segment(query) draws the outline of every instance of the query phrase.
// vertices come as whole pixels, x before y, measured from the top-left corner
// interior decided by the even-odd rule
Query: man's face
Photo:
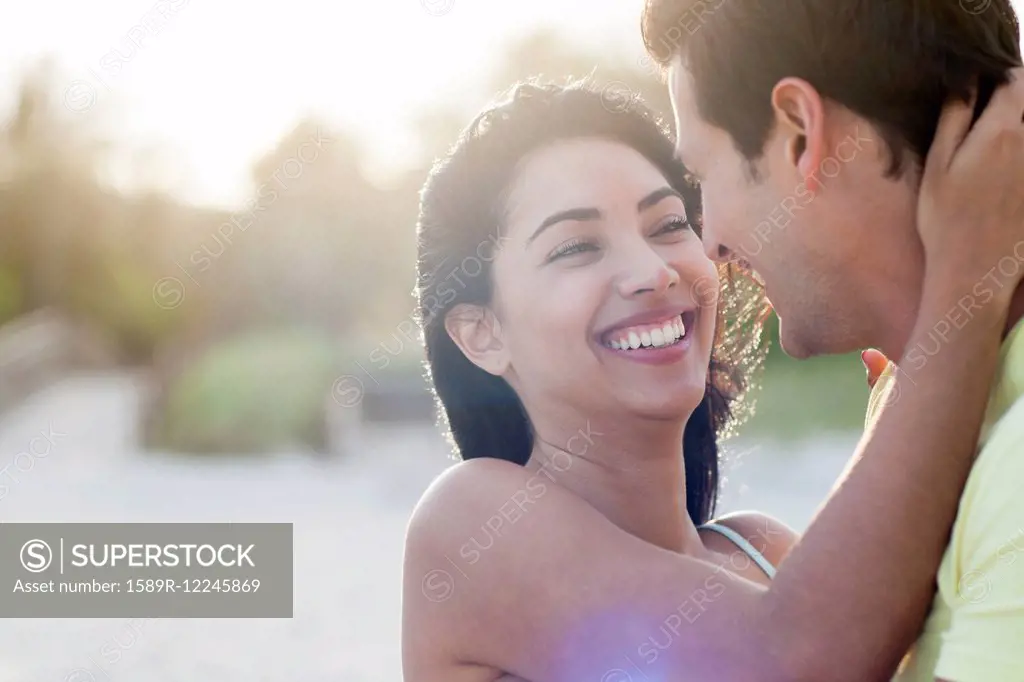
[[[751,164],[736,148],[728,132],[705,121],[698,111],[691,75],[678,57],[668,73],[680,158],[702,184],[703,238],[706,253],[715,260],[745,260],[764,284],[767,295],[779,317],[782,348],[798,359],[823,354],[844,353],[868,346],[902,350],[914,321],[923,269],[915,226],[916,182],[911,179],[893,180],[883,177],[889,157],[871,125],[842,107],[823,105],[798,87],[788,92],[785,113],[779,110],[761,157]]]

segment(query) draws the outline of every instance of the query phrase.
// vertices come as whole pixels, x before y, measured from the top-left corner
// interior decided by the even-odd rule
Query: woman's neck
[[[621,415],[614,420],[615,428],[589,421],[586,428],[568,435],[556,429],[544,429],[538,425],[535,446],[527,468],[559,472],[554,475],[557,483],[585,500],[623,530],[649,543],[680,553],[697,553],[701,546],[697,530],[687,514],[685,472],[681,450],[684,424],[649,420],[623,428]]]

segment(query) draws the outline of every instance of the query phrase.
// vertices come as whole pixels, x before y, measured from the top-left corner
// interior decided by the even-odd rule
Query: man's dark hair
[[[760,158],[772,126],[771,91],[782,78],[797,77],[807,81],[824,96],[874,123],[893,157],[888,173],[895,178],[902,173],[907,151],[915,163],[922,163],[933,140],[943,103],[952,96],[968,102],[972,86],[978,84],[978,114],[997,86],[1007,82],[1010,69],[1021,65],[1019,22],[1009,0],[647,0],[642,21],[643,38],[649,55],[664,68],[680,55],[693,78],[697,108],[704,120],[730,134],[738,150],[751,162]]]

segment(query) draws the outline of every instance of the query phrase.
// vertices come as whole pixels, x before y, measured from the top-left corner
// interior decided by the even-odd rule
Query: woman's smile
[[[695,327],[697,315],[695,311],[691,309],[667,315],[657,311],[632,317],[599,334],[598,341],[603,350],[613,353],[616,357],[649,364],[670,364],[678,361],[684,357],[691,346],[692,333]]]

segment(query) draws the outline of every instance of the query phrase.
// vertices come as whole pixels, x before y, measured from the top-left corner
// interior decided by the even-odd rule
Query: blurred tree
[[[101,138],[93,116],[68,110],[57,96],[65,82],[53,61],[44,59],[26,70],[18,89],[13,110],[0,131],[0,155],[4,160],[0,190],[0,319],[44,307],[62,310],[106,331],[101,335],[113,338],[128,362],[146,361],[160,339],[172,333],[183,311],[169,312],[154,306],[151,287],[165,268],[163,248],[170,226],[180,221],[182,207],[164,197],[137,198],[125,196],[104,185],[99,179],[110,160],[112,146]]]
[[[211,305],[235,328],[273,324],[315,325],[343,335],[350,329],[360,307],[373,306],[378,287],[370,285],[391,256],[381,251],[392,241],[385,235],[396,219],[388,211],[388,197],[366,180],[360,168],[356,146],[350,137],[311,119],[300,122],[252,166],[253,193],[248,209],[233,214],[234,226],[206,235],[200,248],[216,262],[211,270],[215,285],[211,290]]]
[[[70,263],[68,257],[76,243],[72,223],[78,212],[72,205],[95,188],[93,170],[100,159],[99,148],[86,143],[77,129],[63,118],[52,100],[57,75],[53,63],[45,60],[27,70],[19,88],[12,117],[3,128],[3,144],[10,160],[3,207],[4,255],[19,278],[23,305],[27,309],[59,304],[66,289]]]

